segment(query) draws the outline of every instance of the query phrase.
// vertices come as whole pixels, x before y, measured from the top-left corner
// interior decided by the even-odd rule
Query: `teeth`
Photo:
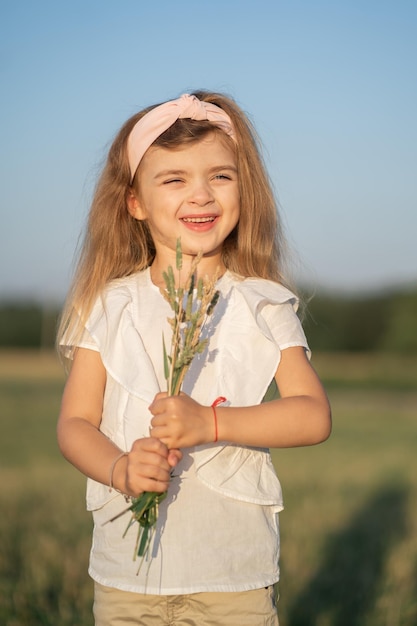
[[[188,218],[183,218],[183,221],[193,223],[203,223],[215,221],[213,220],[216,218],[212,217],[198,217],[190,218],[192,217]]]

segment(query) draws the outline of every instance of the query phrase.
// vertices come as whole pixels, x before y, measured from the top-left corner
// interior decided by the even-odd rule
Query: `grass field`
[[[282,551],[279,611],[282,626],[417,626],[417,358],[385,355],[335,355],[317,355],[313,363],[327,385],[333,408],[334,427],[331,439],[319,447],[274,451],[273,458],[283,486],[286,507],[281,516]],[[0,501],[0,624],[7,626],[91,626],[92,585],[86,573],[91,529],[90,515],[84,511],[84,479],[60,457],[55,441],[55,424],[64,378],[53,354],[0,352],[0,404],[1,426],[0,449],[1,480]]]

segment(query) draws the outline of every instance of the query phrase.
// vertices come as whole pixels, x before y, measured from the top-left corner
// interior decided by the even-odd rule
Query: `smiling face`
[[[180,236],[184,258],[191,257],[202,251],[204,256],[200,264],[201,272],[212,273],[219,264],[222,268],[221,255],[223,243],[238,223],[240,210],[239,191],[236,158],[234,151],[218,132],[213,132],[197,142],[172,150],[160,147],[152,147],[148,149],[140,165],[137,175],[139,193],[128,197],[128,210],[135,219],[147,221],[154,243],[156,251],[154,265],[164,269],[169,265],[175,264],[176,241]]]

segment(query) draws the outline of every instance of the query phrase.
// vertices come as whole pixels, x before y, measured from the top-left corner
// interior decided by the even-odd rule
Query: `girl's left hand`
[[[152,415],[150,435],[162,441],[169,449],[189,447],[213,442],[215,437],[214,421],[211,407],[204,407],[182,392],[179,396],[168,396],[166,392],[157,394],[149,408]]]

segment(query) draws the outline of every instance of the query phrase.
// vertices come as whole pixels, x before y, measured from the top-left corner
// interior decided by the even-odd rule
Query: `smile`
[[[189,223],[202,223],[213,222],[216,218],[213,216],[209,217],[190,217],[182,218],[182,221]]]

